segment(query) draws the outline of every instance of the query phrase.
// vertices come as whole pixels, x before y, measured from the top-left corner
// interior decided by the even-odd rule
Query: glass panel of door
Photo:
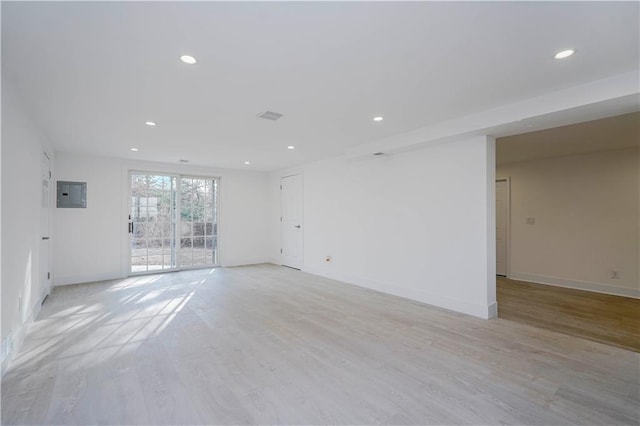
[[[131,246],[130,271],[135,273],[152,271],[171,270],[177,267],[175,255],[175,201],[177,185],[177,178],[174,176],[131,173],[131,211],[130,216]]]
[[[140,273],[212,266],[217,265],[217,195],[218,183],[216,179],[211,178],[176,176],[131,172],[131,201],[130,224],[131,242],[130,273]]]
[[[180,190],[180,251],[179,262],[182,267],[191,267],[212,266],[217,264],[217,184],[217,180],[209,178],[193,177],[181,177]]]

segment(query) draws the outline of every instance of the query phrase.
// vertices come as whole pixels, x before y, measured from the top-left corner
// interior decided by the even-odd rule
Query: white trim
[[[511,182],[510,175],[506,177],[496,177],[496,183],[499,181],[506,181],[507,188],[506,193],[507,203],[506,222],[506,260],[505,265],[506,271],[506,276],[509,277],[511,272],[511,209]],[[495,202],[495,196],[494,198],[494,204]]]
[[[325,270],[321,268],[311,267],[305,266],[302,270],[303,272],[331,279],[371,290],[415,301],[484,319],[489,319],[497,316],[497,303],[494,302],[490,304],[484,305],[453,299],[435,294],[431,293],[427,293],[420,290],[403,288],[372,280],[365,278],[339,272]]]
[[[128,218],[131,213],[131,170],[123,166],[122,172],[123,196],[123,200],[121,200],[122,216],[122,224],[120,229],[124,230],[127,226],[127,232],[121,232],[121,254],[120,275],[127,276],[130,270],[131,248],[131,237],[129,231],[128,233],[129,222]]]
[[[10,365],[14,351],[12,349],[12,351],[8,353],[5,357],[1,359],[0,372],[0,377],[3,376],[8,369]],[[9,338],[11,338],[11,335],[9,335]]]
[[[105,273],[91,274],[83,274],[60,277],[56,277],[54,287],[61,286],[77,284],[82,284],[86,283],[106,281],[127,278],[128,274],[115,273],[111,272],[103,272]]]
[[[487,306],[487,313],[488,317],[485,319],[490,319],[497,318],[498,316],[498,306],[497,302],[493,302]]]
[[[291,176],[300,174],[300,175],[304,174],[305,168],[303,167],[295,167],[291,168],[288,168],[284,170],[280,170],[273,173],[281,180],[283,178]]]
[[[224,190],[222,182],[222,177],[216,177],[217,183],[216,197],[215,201],[216,211],[216,216],[215,220],[216,226],[216,264],[214,267],[223,267],[223,261],[224,251],[222,247],[224,243],[222,240],[221,235],[222,235],[221,230],[223,226],[221,226],[221,221],[224,215],[221,212],[222,195]]]
[[[486,296],[484,300],[485,306],[484,311],[480,317],[488,319],[496,317],[497,313],[496,254],[496,200],[495,202],[496,188],[495,182],[496,178],[496,147],[495,138],[485,135],[482,142],[484,146],[485,156],[485,165],[484,167],[486,191],[484,210],[485,209],[485,227],[484,231],[485,245],[485,251],[482,255],[486,264],[486,268],[482,284],[485,288]]]
[[[302,243],[301,241],[300,266],[299,270],[303,270],[305,264],[304,249],[305,230],[304,205],[304,174],[301,172],[297,173],[287,174],[280,177],[280,244],[281,246],[280,261],[279,265],[284,266],[288,266],[297,269],[296,267],[283,264],[283,255],[282,253],[284,237],[283,220],[284,214],[282,205],[283,197],[282,199],[283,189],[283,180],[290,177],[299,176],[301,180],[301,187],[300,202],[302,207],[301,212],[301,234]]]
[[[301,175],[299,176],[302,176],[302,173],[300,172],[293,172],[291,173],[286,173],[281,175],[280,180],[284,179],[285,178]]]
[[[11,349],[1,361],[0,366],[0,376],[3,376],[10,366],[14,356],[20,350],[28,331],[29,326],[35,321],[41,309],[43,300],[37,300],[31,309],[27,318],[23,323],[19,325],[15,331],[8,334],[8,338],[11,339],[11,343],[10,347]]]
[[[607,284],[573,280],[568,279],[516,272],[509,275],[509,279],[534,283],[574,289],[593,292],[640,299],[640,289],[612,286]]]
[[[254,265],[265,264],[265,263],[269,264],[273,264],[278,266],[282,265],[273,260],[260,257],[250,257],[248,258],[244,258],[228,264],[221,266],[217,266],[225,268],[230,267],[236,267]]]
[[[282,266],[282,263],[280,259],[276,257],[269,256],[265,261],[260,263],[264,263],[271,264],[278,266]]]
[[[41,206],[41,225],[42,223],[42,216],[45,209],[49,211],[46,212],[47,230],[47,236],[49,239],[46,245],[46,249],[47,253],[46,257],[47,263],[46,268],[49,275],[46,279],[42,288],[42,294],[40,295],[41,301],[49,294],[52,286],[53,270],[53,231],[54,202],[54,194],[56,194],[56,189],[54,186],[52,159],[46,151],[43,151],[48,171],[48,195],[47,206]],[[41,263],[38,268],[39,279],[43,280],[44,276],[39,274],[43,271]],[[42,260],[42,242],[41,240],[39,245],[40,255],[40,263]],[[40,236],[43,237],[42,230],[40,230]]]

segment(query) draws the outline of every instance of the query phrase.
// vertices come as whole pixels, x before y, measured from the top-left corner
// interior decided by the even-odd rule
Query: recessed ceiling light
[[[193,56],[187,55],[182,55],[180,58],[181,61],[187,64],[196,64],[197,62],[197,61]]]
[[[373,122],[374,121],[378,122],[383,121],[384,118],[381,116],[377,116],[373,118]]]
[[[559,52],[553,57],[556,59],[563,59],[571,56],[576,52],[572,49],[568,49]]]
[[[137,152],[139,151],[138,148],[133,147],[129,149],[133,152]]]
[[[249,165],[252,164],[248,161],[245,161],[244,163],[245,165]]]
[[[152,126],[150,127],[156,126],[156,123],[152,121],[147,121],[144,123],[148,126]]]
[[[291,150],[295,149],[295,146],[289,146],[287,147],[290,151]]]

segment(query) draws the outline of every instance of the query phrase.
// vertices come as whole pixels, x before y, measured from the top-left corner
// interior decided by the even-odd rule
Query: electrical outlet
[[[535,225],[536,221],[536,219],[534,218],[526,218],[526,224],[531,225]]]
[[[614,269],[613,268],[610,272],[610,278],[613,279],[619,279],[619,271]]]

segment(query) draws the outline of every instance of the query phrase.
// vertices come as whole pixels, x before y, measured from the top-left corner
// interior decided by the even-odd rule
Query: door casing
[[[504,276],[508,277],[510,274],[510,191],[510,180],[509,176],[504,178],[496,178],[496,202],[497,200],[497,186],[499,182],[505,182],[505,213],[504,218],[505,234],[505,245],[504,266],[505,264]],[[497,228],[498,215],[497,206],[496,207],[496,228]],[[498,234],[496,229],[496,246],[497,248],[497,238]],[[498,258],[497,251],[496,249],[496,265]],[[499,275],[497,269],[497,265],[496,268],[496,274]]]
[[[304,226],[303,197],[304,193],[303,178],[303,174],[293,174],[281,178],[281,242],[282,240],[281,253],[282,265],[297,269],[302,269],[304,262]]]
[[[43,152],[41,167],[41,222],[40,224],[41,230],[39,270],[41,285],[41,291],[40,300],[43,301],[46,296],[50,293],[51,283],[51,268],[52,264],[51,247],[51,223],[52,187],[51,162],[49,155],[45,152]]]

